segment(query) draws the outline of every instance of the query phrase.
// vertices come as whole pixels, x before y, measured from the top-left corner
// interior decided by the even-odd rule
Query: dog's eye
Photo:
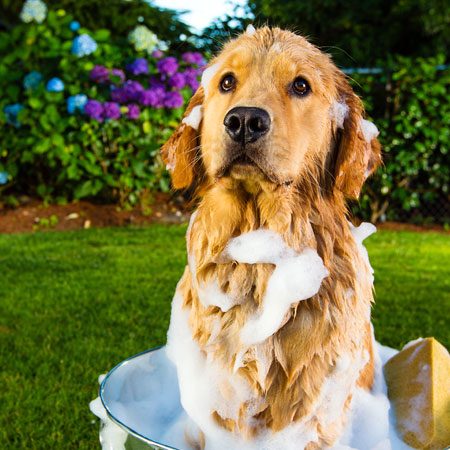
[[[224,92],[226,92],[232,90],[236,85],[237,80],[236,79],[233,74],[229,74],[225,76],[221,79],[220,85],[220,89]]]
[[[292,85],[294,93],[300,96],[302,96],[306,94],[310,91],[310,87],[307,81],[301,77],[297,77],[293,82],[293,85]]]

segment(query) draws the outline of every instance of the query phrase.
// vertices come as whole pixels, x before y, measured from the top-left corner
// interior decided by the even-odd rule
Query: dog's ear
[[[341,101],[335,105],[341,111],[333,115],[338,117],[338,124],[335,123],[336,130],[337,152],[335,167],[335,188],[344,193],[344,195],[350,198],[358,199],[363,183],[376,169],[381,162],[381,145],[377,139],[378,131],[373,123],[363,119],[363,108],[361,100],[354,93],[346,82],[345,90],[341,90]]]
[[[181,189],[189,187],[192,183],[197,172],[198,168],[199,139],[202,116],[202,107],[204,100],[203,86],[200,86],[191,99],[184,114],[181,122],[170,138],[161,149],[162,158],[166,165],[167,169],[171,172],[172,184],[175,189]]]

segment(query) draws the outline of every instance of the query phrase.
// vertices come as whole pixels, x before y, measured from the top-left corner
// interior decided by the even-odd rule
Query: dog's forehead
[[[239,73],[241,71],[286,78],[303,75],[308,77],[330,92],[330,84],[333,84],[333,74],[336,69],[329,56],[318,49],[302,37],[288,31],[264,27],[249,35],[245,33],[227,44],[214,61],[220,65],[220,72],[223,73],[227,71]]]

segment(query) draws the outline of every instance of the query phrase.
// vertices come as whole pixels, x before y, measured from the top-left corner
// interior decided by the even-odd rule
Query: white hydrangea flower
[[[20,14],[20,18],[23,22],[28,23],[35,21],[40,24],[45,20],[47,11],[47,6],[40,0],[27,0],[24,5]]]
[[[134,29],[128,36],[129,41],[134,45],[136,51],[146,51],[150,54],[155,47],[159,43],[157,36],[152,32],[144,25],[137,25]]]

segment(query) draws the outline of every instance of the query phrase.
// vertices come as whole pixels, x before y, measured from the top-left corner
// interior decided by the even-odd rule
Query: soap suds
[[[344,128],[344,122],[348,115],[349,109],[348,105],[343,101],[339,102],[335,100],[332,105],[331,109],[330,110],[330,119],[334,122],[336,127],[342,129]]]
[[[255,34],[256,30],[252,24],[249,24],[246,28],[246,34],[249,36],[253,36]]]
[[[370,272],[370,276],[369,280],[372,284],[374,280],[374,271],[370,263],[367,250],[362,243],[365,239],[371,235],[376,232],[376,228],[373,224],[369,223],[363,222],[360,226],[356,227],[349,222],[350,228],[352,233],[360,255],[363,260],[366,264]]]
[[[241,342],[248,347],[263,341],[272,335],[280,328],[284,318],[293,304],[311,297],[318,292],[323,279],[328,276],[328,272],[316,250],[308,248],[299,254],[287,246],[283,239],[278,233],[265,229],[261,229],[246,233],[230,240],[225,249],[223,259],[230,259],[237,262],[250,264],[263,263],[270,263],[276,266],[267,284],[260,311],[249,317],[241,331]],[[236,371],[242,361],[237,358],[235,367]],[[245,354],[244,350],[241,355]]]
[[[203,73],[201,79],[201,84],[203,87],[205,95],[205,98],[208,94],[208,88],[211,80],[214,76],[219,70],[221,66],[218,62],[206,68]]]
[[[118,374],[126,368],[115,369],[117,376],[107,379],[105,392],[112,392],[107,399],[107,406],[113,416],[128,427],[148,439],[182,450],[190,449],[183,436],[187,426],[190,435],[195,436],[198,429],[182,408],[177,387],[177,372],[172,362],[166,356],[166,347],[150,353],[142,355],[127,362],[126,373]],[[387,389],[382,373],[382,365],[398,351],[376,343],[374,348],[375,360],[375,378],[373,390],[369,392],[357,389],[353,395],[348,423],[341,439],[327,450],[414,450],[399,439],[394,424],[394,419],[387,395]],[[219,428],[215,439],[207,439],[205,450],[228,450],[234,448],[242,450],[302,450],[306,443],[317,440],[317,435],[312,431],[299,430],[295,423],[274,434],[268,433],[253,441],[241,440]],[[108,418],[100,399],[95,399],[90,406],[92,411],[104,424],[101,429],[101,439],[103,450],[124,450],[126,433]]]
[[[360,127],[363,133],[365,139],[367,143],[369,143],[375,138],[378,136],[379,132],[375,124],[367,120],[363,119],[361,119],[360,123]]]
[[[203,109],[202,105],[198,105],[193,108],[189,115],[182,120],[182,122],[191,127],[195,130],[198,130],[200,123],[201,120],[203,116]]]

